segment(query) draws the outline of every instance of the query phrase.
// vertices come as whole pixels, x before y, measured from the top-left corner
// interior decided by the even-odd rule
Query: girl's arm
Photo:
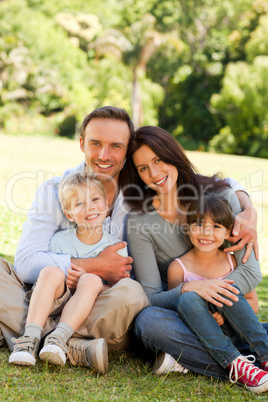
[[[172,261],[168,268],[167,276],[168,280],[168,290],[174,289],[175,288],[182,284],[184,276],[183,270],[178,262],[174,260],[175,261]]]

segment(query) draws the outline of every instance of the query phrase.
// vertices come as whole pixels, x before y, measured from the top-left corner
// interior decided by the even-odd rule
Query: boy
[[[40,360],[47,360],[51,363],[64,366],[68,352],[67,341],[85,320],[89,314],[99,293],[112,286],[103,281],[99,276],[89,273],[72,264],[73,270],[69,269],[65,280],[65,273],[59,268],[55,266],[47,266],[41,271],[32,293],[25,329],[24,335],[17,340],[13,338],[14,350],[10,356],[9,363],[24,365],[35,365],[37,352],[40,344],[42,330],[48,315],[58,313],[62,310],[60,320],[55,330],[46,337],[44,345],[39,354]],[[102,225],[107,213],[108,204],[105,189],[99,180],[95,176],[84,171],[69,175],[62,180],[59,187],[59,199],[64,213],[70,222],[76,226],[56,233],[52,238],[50,245],[50,251],[61,254],[71,254],[73,258],[84,258],[95,257],[104,249],[110,245],[120,241],[112,235],[104,231]],[[101,373],[106,373],[108,368],[107,353],[103,353],[103,349],[108,349],[105,339],[98,339],[98,345],[93,361],[97,360],[96,366]],[[127,256],[126,248],[120,250],[123,256]],[[70,289],[76,289],[72,297]]]

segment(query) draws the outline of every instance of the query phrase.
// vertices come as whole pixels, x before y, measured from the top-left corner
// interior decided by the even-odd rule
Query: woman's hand
[[[86,271],[80,267],[74,264],[71,264],[72,269],[70,268],[67,269],[67,276],[66,283],[69,289],[76,289],[79,278],[85,273],[86,273]]]
[[[208,279],[210,280],[191,281],[184,284],[182,289],[182,293],[190,291],[194,291],[201,297],[207,301],[221,308],[224,304],[228,306],[233,306],[232,300],[234,302],[238,301],[236,294],[239,294],[239,290],[231,285],[235,281],[224,279],[223,280],[217,279]],[[224,297],[228,297],[231,301]]]

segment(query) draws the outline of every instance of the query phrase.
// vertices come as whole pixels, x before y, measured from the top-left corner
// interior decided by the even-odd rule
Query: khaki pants
[[[149,302],[140,284],[126,277],[120,281],[111,288],[101,293],[97,299],[89,316],[74,335],[81,338],[106,338],[108,345],[110,349],[119,349],[124,347],[127,343],[129,330],[133,320],[141,310],[148,306]],[[0,257],[0,328],[11,350],[13,349],[13,345],[11,341],[12,336],[18,337],[23,335],[28,309],[28,303],[25,298],[26,290],[25,286],[18,278],[11,264]],[[55,328],[58,321],[58,317],[53,316],[48,318],[43,332],[43,336]]]

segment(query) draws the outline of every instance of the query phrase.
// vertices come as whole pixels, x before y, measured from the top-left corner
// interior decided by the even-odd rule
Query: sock
[[[73,328],[68,325],[68,324],[61,322],[59,322],[56,328],[51,334],[52,335],[54,335],[60,338],[66,343],[73,334],[74,332]]]
[[[40,342],[41,337],[41,333],[43,329],[43,327],[37,324],[33,323],[28,323],[25,325],[25,329],[24,336],[37,338]]]

